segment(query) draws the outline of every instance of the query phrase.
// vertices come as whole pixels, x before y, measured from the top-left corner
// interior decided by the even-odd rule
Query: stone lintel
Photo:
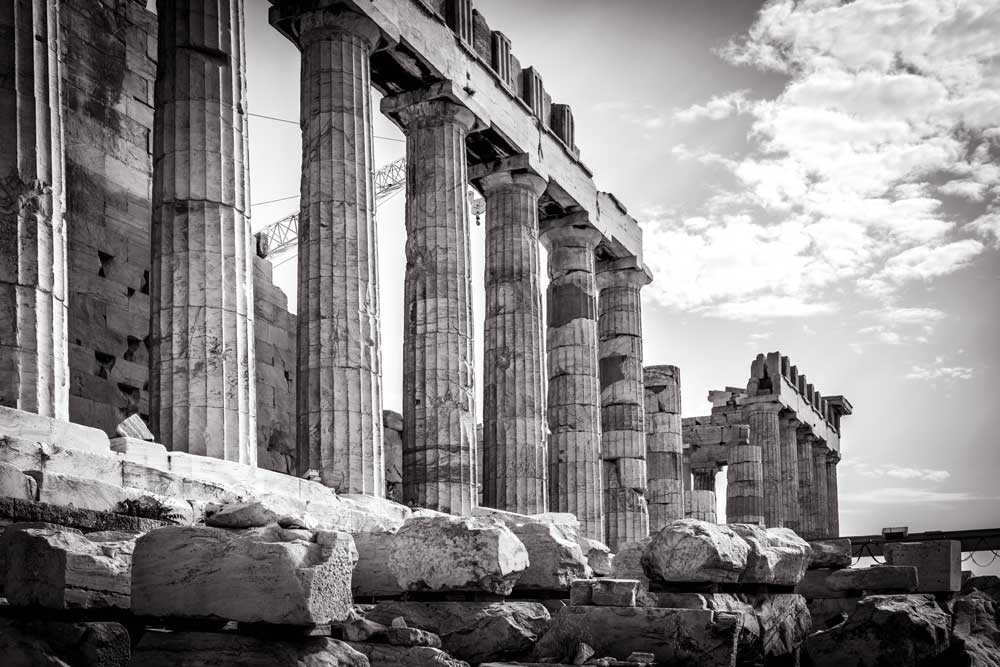
[[[373,29],[378,30],[378,37],[374,45],[375,51],[392,47],[397,43],[400,31],[390,19],[376,7],[372,6],[368,3],[358,3],[347,0],[312,0],[282,1],[270,0],[272,5],[269,9],[269,23],[280,33],[297,46],[300,42],[300,18],[305,14],[327,10],[334,12],[354,13],[361,19],[366,19]]]

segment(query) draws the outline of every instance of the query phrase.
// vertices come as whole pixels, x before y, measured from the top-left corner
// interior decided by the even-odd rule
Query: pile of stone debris
[[[851,545],[846,539],[807,543],[789,529],[679,519],[645,540],[623,544],[613,556],[605,545],[579,536],[579,524],[571,514],[521,515],[479,507],[469,516],[452,516],[366,496],[337,495],[322,485],[225,461],[177,453],[125,433],[110,443],[101,432],[19,413],[13,435],[0,438],[0,665],[188,667],[240,665],[277,667],[519,665],[715,666],[784,665],[980,665],[1000,667],[1000,579],[985,576],[963,580],[956,543],[896,544],[887,549],[887,565],[851,569]],[[114,510],[127,500],[132,509],[148,498],[178,511],[152,518]]]
[[[679,520],[645,541],[625,545],[614,558],[588,558],[574,537],[574,525],[559,515],[530,517],[488,510],[469,518],[418,510],[395,531],[360,533],[306,528],[256,502],[211,506],[200,525],[122,526],[120,530],[89,531],[40,521],[9,524],[0,536],[0,576],[5,604],[0,622],[0,664],[105,667],[236,665],[292,667],[586,665],[633,667],[641,665],[981,665],[1000,666],[1000,633],[997,629],[1000,580],[992,576],[968,579],[965,592],[925,590],[950,586],[940,572],[950,559],[929,557],[925,545],[916,564],[849,570],[850,545],[843,540],[809,544],[790,530]],[[895,554],[897,562],[912,557],[916,547]]]

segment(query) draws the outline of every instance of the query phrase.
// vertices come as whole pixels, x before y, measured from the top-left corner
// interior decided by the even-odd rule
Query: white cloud
[[[881,321],[893,325],[921,325],[941,320],[946,317],[946,313],[938,309],[926,307],[886,307],[877,311],[870,311],[862,314],[869,314]]]
[[[842,502],[866,504],[909,504],[950,503],[989,500],[996,500],[996,498],[982,497],[966,492],[950,492],[919,488],[893,487],[886,487],[846,493],[842,493],[840,497]]]
[[[704,104],[696,104],[684,109],[675,111],[673,117],[677,122],[687,123],[702,120],[719,120],[743,113],[750,108],[751,104],[746,97],[747,91],[740,90],[714,97]]]
[[[915,468],[888,464],[872,465],[862,458],[856,459],[847,458],[842,462],[841,467],[850,474],[869,479],[884,479],[917,480],[933,482],[941,482],[951,477],[949,472],[945,470],[922,468]]]
[[[983,243],[972,239],[965,239],[938,246],[918,246],[906,249],[888,260],[883,268],[870,277],[859,282],[862,288],[875,294],[889,294],[897,287],[907,282],[917,280],[927,281],[953,272],[965,266],[984,249]]]
[[[941,361],[939,358],[937,365],[931,366],[913,365],[905,377],[906,379],[911,380],[931,381],[936,380],[967,380],[972,378],[974,374],[974,369],[962,366],[946,366],[940,365]]]
[[[968,227],[987,240],[991,240],[994,247],[1000,248],[1000,209],[983,215],[979,217],[968,225]]]
[[[855,290],[888,302],[911,282],[931,281],[966,267],[986,250],[983,240],[1000,247],[1000,217],[994,211],[973,221],[956,219],[940,197],[962,197],[985,208],[1000,207],[1000,44],[1000,4],[990,0],[943,3],[927,0],[856,0],[852,2],[773,0],[765,5],[747,35],[721,51],[731,63],[784,72],[790,81],[774,99],[750,99],[746,90],[726,93],[673,114],[676,121],[723,120],[742,113],[751,116],[750,151],[737,154],[677,146],[673,156],[726,168],[738,182],[734,189],[718,191],[699,208],[678,215],[696,225],[661,217],[646,228],[647,253],[672,274],[655,296],[669,306],[743,319],[770,303],[777,313],[804,314],[832,311],[831,290],[844,299]],[[879,320],[868,332],[887,342],[909,342],[927,336],[899,332],[906,322]]]

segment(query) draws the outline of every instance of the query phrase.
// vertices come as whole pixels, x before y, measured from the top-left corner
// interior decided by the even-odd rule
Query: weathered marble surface
[[[582,606],[578,607],[565,607],[553,619],[549,630],[534,648],[535,658],[571,658],[579,641],[594,647],[597,655],[608,656],[623,660],[633,652],[652,652],[658,662],[703,667],[734,666],[737,655],[737,643],[743,624],[742,613],[687,609]]]
[[[167,448],[256,466],[257,459],[255,336],[253,302],[253,271],[248,196],[249,192],[243,2],[239,0],[176,0],[160,8],[154,121],[150,288],[150,429]]]
[[[305,6],[298,20],[297,45],[301,52],[302,188],[298,226],[298,293],[296,404],[298,424],[297,439],[299,474],[315,471],[322,483],[343,492],[385,495],[381,382],[380,317],[377,262],[377,232],[374,203],[371,89],[369,57],[381,36],[376,25],[361,15],[337,7],[309,12]]]
[[[728,526],[685,519],[673,522],[651,538],[642,555],[642,565],[649,578],[670,582],[738,582],[746,568],[750,549],[746,542]]]
[[[526,601],[484,602],[435,602],[388,601],[377,604],[367,615],[367,619],[388,625],[394,618],[403,617],[408,625],[436,633],[441,637],[443,648],[456,658],[476,664],[490,660],[517,659],[525,655],[544,633],[550,623],[550,614],[541,603]]]
[[[5,73],[0,78],[0,272],[0,400],[0,405],[67,420],[69,412],[69,385],[67,319],[67,279],[64,160],[63,156],[62,57],[63,50],[59,27],[59,2],[55,0],[11,3],[5,11],[4,39],[0,39],[0,59]]]
[[[685,518],[685,486],[683,478],[683,442],[681,428],[681,390],[680,371],[676,366],[662,365],[644,368],[646,436],[647,482],[646,493],[650,533],[656,533],[672,520]]]
[[[529,565],[518,578],[515,589],[566,590],[574,579],[590,577],[591,573],[587,559],[577,541],[568,535],[559,527],[549,523],[526,523],[510,528],[524,545],[529,557]]]
[[[350,590],[351,572],[358,558],[351,535],[339,532],[287,530],[271,526],[263,529],[236,530],[202,527],[170,527],[154,530],[138,539],[133,560],[132,597],[133,613],[146,616],[211,617],[240,621],[298,625],[311,625],[346,619],[351,613],[352,599]]]
[[[344,642],[326,637],[312,637],[296,641],[280,641],[232,633],[185,632],[145,632],[134,649],[132,666],[137,667],[202,667],[208,665],[225,667],[367,667],[371,664],[364,655]]]
[[[604,542],[603,476],[601,458],[601,425],[597,319],[597,292],[594,251],[602,235],[593,227],[569,218],[546,228],[541,237],[548,251],[549,275],[546,340],[548,373],[549,475],[549,501],[551,510],[576,514],[581,524],[580,535]]]
[[[61,667],[68,665],[87,667],[128,667],[131,660],[130,636],[124,625],[111,622],[63,622],[40,619],[5,619],[0,619],[0,655],[4,660],[4,664],[12,667],[21,665]]]
[[[546,186],[546,181],[533,173],[514,173],[508,170],[493,173],[480,180],[486,202],[486,319],[484,328],[483,429],[483,505],[526,514],[544,512],[548,509],[547,466],[547,444],[548,428],[546,414],[544,345],[538,241],[538,199]]]
[[[455,514],[466,514],[476,503],[477,457],[470,245],[467,195],[466,136],[474,121],[473,114],[464,108],[441,99],[417,102],[399,112],[407,139],[406,255],[403,372],[403,502]]]
[[[598,308],[599,368],[601,391],[601,411],[605,528],[605,540],[613,550],[620,543],[643,538],[649,534],[649,518],[645,495],[647,484],[645,397],[642,361],[641,288],[652,279],[638,264],[637,258],[612,262],[604,262],[598,267],[597,282],[600,291]]]
[[[6,555],[3,561],[4,593],[9,603],[14,606],[34,606],[57,610],[111,608],[129,609],[130,605],[130,575],[132,556],[132,542],[126,541],[94,542],[74,531],[51,528],[7,528],[0,537],[0,550]]]
[[[389,542],[389,568],[403,590],[424,591],[484,591],[507,596],[528,566],[528,553],[524,545],[509,528],[487,520],[470,517],[417,517],[407,520]]]

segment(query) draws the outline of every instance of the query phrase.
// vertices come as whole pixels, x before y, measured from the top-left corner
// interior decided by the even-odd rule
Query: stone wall
[[[64,120],[66,165],[69,290],[70,420],[112,433],[117,423],[134,412],[148,420],[149,240],[152,164],[153,93],[155,77],[157,28],[155,15],[144,8],[146,3],[129,0],[63,0],[61,15],[64,50]],[[272,282],[270,262],[256,257],[254,274],[256,333],[259,466],[281,472],[295,472],[294,421],[295,317],[288,312],[287,298]]]
[[[151,154],[156,44],[156,18],[139,3],[122,0],[66,0],[62,3],[64,112],[68,245],[67,252],[69,300],[70,420],[111,431],[118,422],[135,411],[146,417],[148,410],[147,378],[148,290]]]
[[[255,319],[257,402],[258,467],[296,475],[295,421],[296,403],[294,380],[296,364],[296,316],[288,312],[287,295],[273,283],[271,261],[254,256]]]

